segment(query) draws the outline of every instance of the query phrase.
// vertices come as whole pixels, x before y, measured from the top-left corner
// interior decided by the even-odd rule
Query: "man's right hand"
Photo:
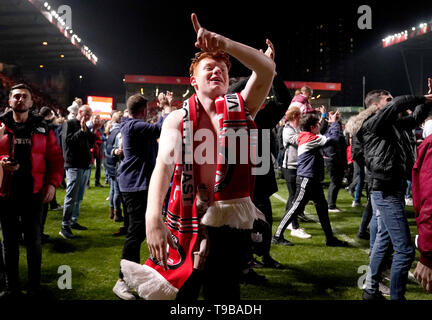
[[[81,130],[85,132],[87,131],[87,129],[86,122],[84,117],[80,120]]]
[[[414,276],[422,287],[427,291],[427,292],[432,293],[432,269],[424,265],[419,261],[414,272]]]
[[[161,262],[165,270],[167,269],[167,261],[168,257],[167,248],[167,242],[173,249],[177,249],[177,247],[173,241],[171,233],[163,222],[159,216],[156,220],[150,219],[146,221],[146,232],[147,242],[151,255],[159,261]]]
[[[328,122],[330,123],[337,122],[339,119],[340,112],[339,109],[335,112],[329,112],[329,118]]]

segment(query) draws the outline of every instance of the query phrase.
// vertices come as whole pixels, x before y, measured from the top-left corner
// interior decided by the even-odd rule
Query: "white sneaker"
[[[408,206],[413,206],[413,202],[412,198],[405,198],[405,204]]]
[[[292,223],[290,223],[287,227],[288,230],[294,230],[292,226]]]
[[[389,287],[385,285],[381,282],[379,284],[379,290],[382,294],[382,295],[386,296],[390,296],[390,291]]]
[[[127,285],[123,280],[119,279],[113,288],[113,292],[120,298],[124,300],[136,300],[136,297],[132,294],[130,289]]]
[[[304,229],[300,228],[296,229],[291,229],[291,236],[300,238],[302,239],[306,239],[311,238],[311,235],[305,232]]]
[[[328,212],[339,213],[343,211],[341,210],[340,209],[336,207],[337,208],[330,209],[329,207]]]

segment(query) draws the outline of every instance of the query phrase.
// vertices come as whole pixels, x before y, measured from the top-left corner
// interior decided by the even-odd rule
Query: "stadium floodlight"
[[[55,17],[56,12],[53,10],[49,13],[51,13],[51,15]]]
[[[45,9],[46,8],[47,8],[49,4],[46,2],[44,4]]]
[[[47,10],[51,10],[51,6],[49,5],[48,4]]]

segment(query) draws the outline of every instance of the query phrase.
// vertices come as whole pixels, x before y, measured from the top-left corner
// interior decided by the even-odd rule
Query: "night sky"
[[[284,74],[284,80],[309,80],[299,78],[294,74],[284,72],[290,62],[283,59],[284,53],[288,50],[287,41],[294,30],[299,29],[306,25],[327,22],[341,15],[348,21],[352,21],[356,46],[356,58],[364,63],[364,73],[370,79],[369,86],[377,86],[389,88],[397,94],[408,93],[409,89],[399,52],[384,51],[380,46],[381,39],[390,34],[401,31],[423,22],[429,22],[432,18],[431,6],[426,3],[418,3],[411,1],[403,5],[391,1],[357,2],[342,5],[335,1],[301,1],[294,4],[290,1],[261,1],[259,6],[250,1],[176,1],[171,3],[166,1],[128,0],[121,1],[107,0],[61,0],[61,4],[68,4],[72,9],[72,21],[74,30],[99,58],[98,66],[90,78],[92,83],[87,85],[96,91],[123,92],[122,80],[124,74],[137,74],[179,76],[187,76],[190,59],[197,50],[194,46],[195,34],[190,19],[190,13],[196,12],[202,26],[210,30],[257,48],[265,48],[265,39],[269,38],[275,45],[277,69]],[[358,15],[357,8],[363,4],[368,4],[372,9],[372,30],[358,30],[357,25]],[[235,63],[231,75],[247,75],[248,71]],[[213,3],[211,7],[206,3]]]

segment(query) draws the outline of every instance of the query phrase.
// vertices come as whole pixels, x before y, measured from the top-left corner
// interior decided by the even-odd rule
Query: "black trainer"
[[[265,276],[257,274],[253,269],[249,269],[248,273],[244,274],[241,275],[240,282],[243,283],[251,284],[256,285],[262,285],[268,283],[268,279]]]
[[[334,237],[326,241],[326,246],[335,247],[348,247],[348,243],[340,240],[335,237]]]
[[[84,226],[83,226],[76,222],[77,223],[73,223],[71,226],[72,229],[79,230],[88,230],[88,228]]]
[[[77,237],[74,235],[69,227],[62,227],[61,231],[60,229],[59,235],[63,237],[65,239],[73,239]]]
[[[270,268],[279,269],[283,269],[284,267],[284,266],[275,260],[270,256],[266,256],[262,258],[264,268]]]
[[[264,267],[263,263],[262,263],[258,261],[254,258],[252,258],[248,263],[249,268],[262,268]]]
[[[357,234],[357,238],[359,239],[366,240],[370,240],[370,233],[366,231],[364,232],[358,232]]]
[[[292,246],[295,245],[291,242],[282,237],[277,237],[273,236],[271,242],[272,244],[276,244],[286,246]]]
[[[303,211],[302,214],[301,212],[298,216],[298,219],[303,222],[313,222],[313,220],[307,217]]]
[[[373,293],[374,294],[369,293],[365,290],[363,290],[362,297],[362,299],[367,301],[380,300],[387,300],[380,291]]]

